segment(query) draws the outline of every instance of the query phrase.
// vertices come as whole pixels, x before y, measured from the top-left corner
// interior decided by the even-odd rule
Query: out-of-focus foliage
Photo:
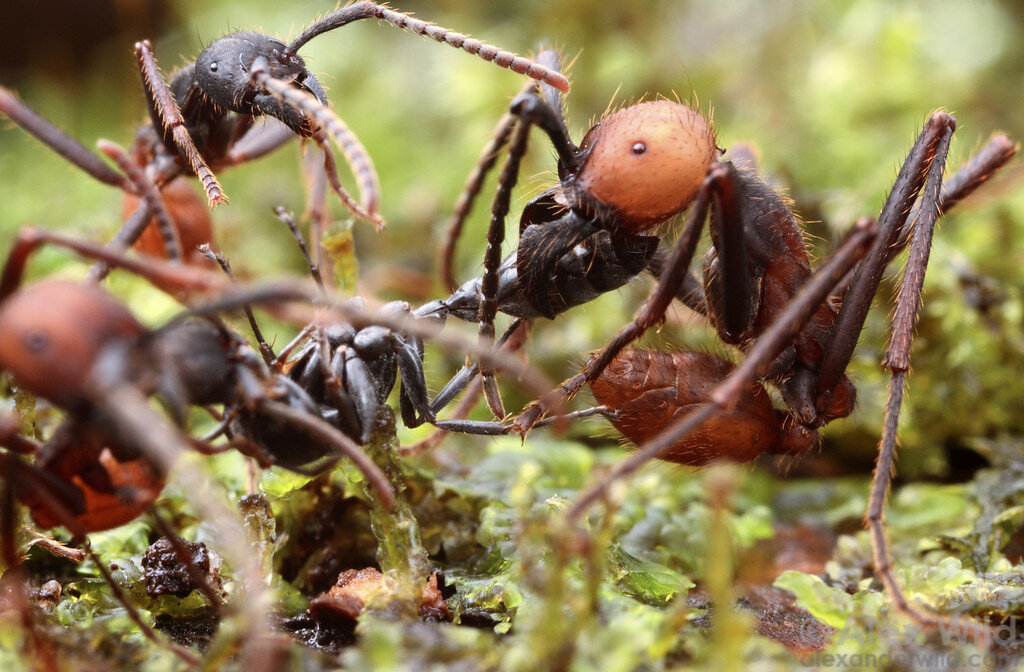
[[[800,630],[836,655],[967,655],[980,650],[954,637],[944,643],[892,615],[873,577],[869,541],[860,524],[885,393],[881,369],[893,282],[887,282],[861,341],[853,371],[859,383],[858,412],[828,429],[821,463],[846,477],[778,480],[761,469],[731,472],[731,511],[719,512],[709,498],[704,474],[654,464],[614,493],[612,511],[590,522],[597,543],[591,556],[569,554],[571,530],[551,526],[568,499],[600,468],[623,454],[601,422],[581,422],[562,440],[538,432],[527,443],[451,438],[439,453],[404,465],[421,545],[455,593],[447,600],[454,617],[479,629],[390,618],[384,607],[360,618],[358,643],[339,654],[350,669],[550,669],[603,670],[770,667],[793,668],[808,661],[764,635],[767,627],[743,575],[766,564],[759,552],[791,526],[826,530],[839,538],[823,571],[791,571],[754,582],[787,590],[816,621]],[[1015,2],[782,1],[605,3],[581,0],[486,3],[447,1],[398,3],[398,8],[522,53],[548,43],[563,52],[573,89],[566,101],[570,129],[577,139],[606,108],[656,96],[679,97],[713,114],[721,146],[748,140],[759,148],[762,172],[791,195],[820,257],[858,215],[877,213],[899,165],[929,111],[944,107],[959,119],[950,165],[954,169],[996,129],[1024,139],[1020,94],[1024,69],[1024,16]],[[1024,507],[1019,438],[1024,432],[1024,190],[1016,168],[944,219],[934,246],[901,437],[901,474],[948,481],[907,485],[893,495],[889,513],[897,566],[913,600],[982,616],[1024,613],[1018,528]],[[338,111],[371,152],[381,177],[387,230],[381,235],[358,223],[354,229],[362,294],[420,302],[443,295],[432,275],[435,245],[465,177],[522,79],[448,48],[370,21],[318,37],[302,51]],[[229,30],[255,27],[287,37],[334,4],[192,0],[175,4],[152,35],[116,30],[100,35],[73,78],[54,65],[60,54],[31,55],[36,69],[0,70],[0,82],[90,147],[101,136],[127,144],[146,113],[130,45],[149,36],[166,74],[196,55],[204,43]],[[346,470],[314,481],[271,470],[260,481],[275,513],[273,584],[283,618],[299,614],[314,591],[310,568],[379,561],[366,495]],[[119,226],[120,199],[13,127],[0,122],[0,241],[29,222],[103,240]],[[304,273],[301,257],[271,210],[281,204],[300,213],[305,205],[297,142],[273,155],[220,176],[232,203],[215,211],[218,240],[242,276]],[[125,668],[178,669],[180,663],[142,638],[92,570],[58,563],[66,594],[53,612],[52,637],[68,661],[82,648]],[[531,360],[558,380],[631,317],[650,285],[639,281],[537,329],[525,347]],[[155,535],[145,520],[90,538],[97,553],[129,584],[140,555]],[[552,179],[553,153],[536,132],[512,212]],[[480,272],[490,184],[461,242],[457,269],[462,280]],[[131,279],[115,276],[111,288],[154,324],[176,309],[173,303]],[[171,483],[161,506],[184,536],[217,544],[186,503],[187,484]],[[0,614],[0,669],[30,669],[15,614]],[[707,328],[683,314],[648,341],[718,347]],[[247,490],[244,460],[224,455],[210,467],[235,500]],[[196,595],[170,605],[134,595],[146,619],[186,615],[203,605]],[[84,272],[63,253],[47,251],[32,264],[33,275]],[[429,374],[438,385],[463,357],[429,349]],[[302,648],[290,658],[296,669],[330,668],[337,658]],[[61,30],[57,19],[52,27],[3,21],[0,33]],[[959,484],[963,458],[972,468],[986,459],[994,466]],[[512,409],[528,399],[514,384],[503,385]],[[723,565],[737,584],[716,587],[710,576]],[[29,561],[49,571],[51,561],[35,548]],[[326,515],[341,532],[323,534]],[[401,430],[404,442],[424,436]]]

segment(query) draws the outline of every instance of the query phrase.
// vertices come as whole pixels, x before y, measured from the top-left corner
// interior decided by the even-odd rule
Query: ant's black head
[[[262,34],[248,31],[240,31],[218,39],[201,52],[196,60],[194,74],[195,82],[214,103],[227,110],[255,116],[266,115],[278,118],[299,135],[308,136],[313,132],[310,122],[301,112],[260,90],[251,80],[250,73],[253,62],[260,57],[266,58],[269,74],[276,79],[287,81],[309,92],[326,104],[326,96],[314,76],[306,69],[303,59],[278,40]]]

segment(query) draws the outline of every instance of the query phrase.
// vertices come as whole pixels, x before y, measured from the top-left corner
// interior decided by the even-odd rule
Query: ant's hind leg
[[[914,329],[919,312],[922,286],[929,258],[936,221],[938,217],[943,169],[952,131],[951,126],[949,132],[942,135],[934,151],[934,159],[929,165],[918,218],[911,239],[909,256],[896,303],[889,346],[883,365],[891,371],[884,427],[874,472],[865,522],[871,537],[875,568],[896,608],[922,625],[935,626],[948,622],[946,618],[925,610],[909,601],[896,579],[884,517],[884,507],[894,471],[895,451],[900,411],[905,391],[905,378],[910,366],[909,357]],[[981,642],[990,640],[992,633],[986,625],[972,622],[969,627],[970,636]]]
[[[867,256],[855,269],[832,330],[831,341],[825,349],[819,371],[818,394],[827,394],[837,386],[849,363],[884,271],[890,259],[890,249],[896,244],[933,165],[938,162],[939,182],[947,153],[939,150],[940,146],[947,146],[956,126],[956,120],[946,113],[940,111],[932,114],[910,151],[900,171],[878,218],[879,234]],[[939,194],[937,186],[935,194],[926,197],[927,210],[937,210]]]

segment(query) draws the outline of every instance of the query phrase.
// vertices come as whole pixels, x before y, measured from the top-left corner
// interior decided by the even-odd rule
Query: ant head
[[[576,185],[595,200],[614,209],[628,229],[635,233],[641,232],[677,214],[687,207],[699,190],[717,151],[713,130],[708,120],[687,106],[666,99],[631,106],[608,116],[588,132],[579,148],[587,157],[576,177]]]
[[[0,307],[0,370],[8,371],[18,386],[65,408],[76,408],[84,405],[85,383],[94,364],[102,350],[113,341],[136,337],[145,331],[124,305],[99,288],[62,281],[43,281],[14,293]]]
[[[309,123],[302,114],[276,101],[261,101],[258,87],[251,81],[250,72],[256,58],[265,58],[267,73],[274,78],[292,83],[306,89],[319,98],[323,96],[322,89],[307,69],[302,58],[288,48],[283,42],[265,35],[249,31],[243,31],[230,34],[215,41],[200,53],[196,60],[194,74],[195,82],[211,100],[222,108],[240,113],[256,115],[268,114],[276,117],[302,136],[309,136]]]

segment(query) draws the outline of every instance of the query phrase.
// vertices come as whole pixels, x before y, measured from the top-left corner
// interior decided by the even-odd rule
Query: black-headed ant
[[[568,90],[565,77],[525,58],[371,2],[361,1],[340,8],[314,22],[289,43],[257,32],[239,31],[215,40],[167,82],[157,66],[149,41],[140,41],[134,47],[143,82],[151,123],[138,131],[131,152],[133,167],[118,162],[121,173],[20,101],[13,92],[0,86],[0,112],[97,180],[124,190],[129,204],[146,189],[165,189],[179,174],[195,174],[200,180],[210,206],[227,201],[214,173],[223,168],[263,156],[296,136],[313,139],[323,151],[326,179],[347,208],[360,217],[383,225],[378,211],[379,187],[372,160],[356,137],[332,110],[322,86],[297,52],[313,38],[358,20],[375,18],[463,50],[508,69]],[[161,223],[165,247],[170,258],[181,258],[181,244],[198,236],[201,242],[209,242],[205,221],[192,221],[196,214],[168,206],[173,215]],[[132,245],[157,211],[149,198],[133,212],[119,239],[126,247]],[[342,188],[328,138],[335,140],[353,169],[361,195],[359,203]],[[254,127],[254,120],[263,115],[281,122],[264,127]],[[140,178],[129,178],[123,173],[132,167],[145,169]],[[180,192],[177,199],[195,201],[194,195]],[[181,220],[176,229],[167,223]]]

